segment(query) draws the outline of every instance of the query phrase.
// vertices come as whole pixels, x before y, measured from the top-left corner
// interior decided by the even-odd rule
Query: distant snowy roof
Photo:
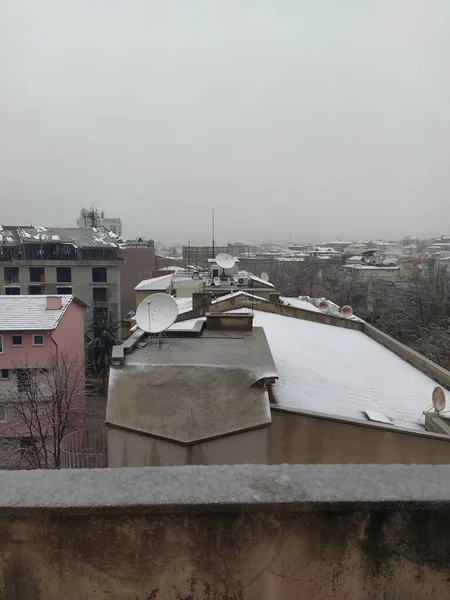
[[[172,274],[169,274],[141,281],[134,289],[135,291],[142,290],[140,291],[161,290],[165,290],[170,286],[173,276]]]
[[[112,247],[118,247],[117,238],[113,233],[102,227],[96,228],[89,227],[83,228],[74,227],[70,228],[53,227],[36,225],[34,226],[3,226],[0,232],[0,243],[6,244],[35,243],[54,243],[75,245],[80,248],[99,247],[107,246]]]
[[[358,270],[370,270],[374,271],[381,270],[399,270],[400,267],[395,265],[389,266],[381,266],[353,264],[347,264],[342,266],[344,267],[342,268],[346,268]]]
[[[263,287],[269,287],[274,288],[274,286],[273,284],[258,277],[250,273],[248,273],[252,280],[257,282],[263,285]]]
[[[280,297],[280,301],[284,304],[288,305],[305,310],[311,311],[312,312],[321,313],[322,311],[310,302],[306,300],[295,297]]]
[[[247,297],[247,298],[261,301],[268,302],[268,300],[264,298],[249,293],[242,290],[228,294],[220,296],[212,300],[212,304],[216,304],[222,301],[233,299],[239,299],[237,298]]]
[[[274,393],[279,407],[369,422],[363,411],[372,410],[388,415],[394,426],[424,431],[419,422],[424,411],[431,407],[432,392],[437,383],[411,365],[360,331],[254,310],[254,326],[264,328],[280,379],[274,385]]]
[[[62,309],[47,310],[47,295],[0,295],[0,331],[54,330],[57,326],[71,302],[75,300],[86,305],[72,295],[61,295]]]

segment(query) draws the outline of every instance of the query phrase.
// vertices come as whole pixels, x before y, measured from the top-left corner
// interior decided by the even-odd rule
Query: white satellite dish
[[[260,276],[260,279],[264,281],[264,282],[268,282],[269,280],[269,276],[266,272],[262,272]]]
[[[162,293],[157,293],[146,298],[141,302],[137,308],[135,317],[137,325],[140,329],[148,333],[155,334],[163,332],[171,326],[175,321],[178,315],[178,306],[176,300],[170,295]]]
[[[440,387],[438,386],[433,390],[432,399],[433,405],[435,409],[436,412],[438,413],[442,412],[445,408],[446,404],[446,399],[444,390]]]
[[[230,254],[224,253],[219,253],[215,258],[215,260],[218,266],[224,269],[228,269],[232,268],[235,264],[236,263],[236,259],[232,256]]]
[[[213,282],[214,286],[219,287],[220,287],[221,283],[221,281],[219,277],[214,277]]]

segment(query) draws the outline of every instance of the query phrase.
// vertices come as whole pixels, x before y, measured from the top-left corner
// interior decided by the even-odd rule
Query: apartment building
[[[94,320],[103,320],[106,314],[110,314],[115,321],[120,319],[120,268],[123,262],[122,252],[114,236],[104,229],[92,228],[58,228],[39,226],[0,226],[0,293],[7,295],[75,295],[88,305],[85,316],[85,327],[88,328]]]
[[[85,403],[84,350],[84,311],[87,305],[72,295],[10,296],[0,295],[0,468],[26,468],[44,466],[40,460],[45,458],[46,466],[51,462],[52,448],[60,441],[55,437],[59,431],[66,433],[82,428],[84,424]],[[65,422],[56,422],[61,417]]]

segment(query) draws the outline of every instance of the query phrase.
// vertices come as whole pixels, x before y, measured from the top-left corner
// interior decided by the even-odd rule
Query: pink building
[[[37,295],[20,296],[0,295],[0,467],[33,466],[35,461],[37,467],[59,465],[59,451],[60,437],[84,425],[85,402],[84,351],[84,312],[86,304],[72,295],[53,296]]]

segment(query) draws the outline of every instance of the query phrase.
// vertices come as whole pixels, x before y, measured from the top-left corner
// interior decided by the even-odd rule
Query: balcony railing
[[[107,432],[105,427],[96,429],[87,429],[74,432],[66,436],[61,443],[61,468],[75,469],[88,468],[106,468],[108,465],[107,442]]]

